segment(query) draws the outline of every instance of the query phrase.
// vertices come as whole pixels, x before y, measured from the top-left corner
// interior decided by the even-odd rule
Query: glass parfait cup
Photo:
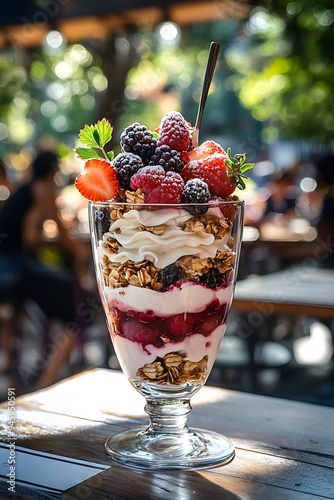
[[[122,370],[132,385],[146,400],[145,410],[151,420],[148,426],[131,428],[111,436],[106,441],[106,450],[115,461],[129,467],[148,469],[195,469],[225,464],[233,459],[235,451],[230,439],[212,431],[187,428],[187,417],[191,410],[191,398],[205,384],[213,365],[226,328],[226,324],[234,293],[242,236],[244,203],[240,201],[219,201],[202,204],[157,204],[109,202],[89,202],[89,216],[94,262],[99,291],[114,349]]]

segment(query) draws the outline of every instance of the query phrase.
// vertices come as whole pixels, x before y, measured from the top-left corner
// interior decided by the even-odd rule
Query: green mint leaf
[[[102,148],[111,140],[112,136],[113,128],[108,121],[104,118],[102,120],[98,121],[96,125],[95,126],[97,132],[99,136],[100,146]]]
[[[82,144],[91,147],[97,147],[102,149],[105,145],[105,144],[111,140],[113,128],[107,120],[104,118],[93,125],[87,125],[80,131],[79,138]]]
[[[157,139],[159,136],[159,134],[158,133],[154,131],[155,132],[152,132],[153,137]]]
[[[113,160],[115,155],[113,151],[111,151],[107,153],[107,155],[109,159],[110,160],[112,161]]]
[[[97,142],[96,141],[94,134],[95,129],[94,125],[85,125],[85,126],[81,131],[80,129],[79,138],[80,142],[85,145],[91,147],[100,147],[99,143]]]
[[[77,147],[75,150],[76,153],[80,158],[85,160],[93,158],[100,158],[99,154],[92,148],[81,147]]]

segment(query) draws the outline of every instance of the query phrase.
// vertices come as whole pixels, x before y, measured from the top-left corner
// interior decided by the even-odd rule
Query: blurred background
[[[245,152],[249,161],[255,164],[242,197],[246,199],[246,224],[239,279],[267,274],[314,257],[310,249],[318,236],[317,229],[324,198],[330,191],[329,185],[319,180],[317,166],[322,157],[331,158],[334,146],[334,71],[332,42],[334,38],[334,9],[331,0],[278,1],[218,0],[181,1],[99,0],[92,2],[73,0],[21,0],[3,5],[0,21],[0,157],[4,165],[0,172],[0,210],[29,177],[32,163],[39,151],[54,151],[61,160],[56,177],[58,210],[62,223],[74,241],[89,249],[86,202],[73,187],[73,180],[84,166],[74,155],[79,129],[104,117],[110,121],[114,129],[111,147],[118,153],[120,133],[126,125],[139,121],[154,130],[165,112],[178,109],[190,123],[195,122],[210,41],[221,43],[221,51],[206,107],[201,130],[201,142],[210,137],[235,153]],[[333,316],[327,321],[306,317],[276,316],[263,323],[257,335],[262,347],[255,384],[250,380],[246,340],[239,334],[240,322],[248,318],[232,310],[226,337],[209,381],[212,385],[334,406],[333,347]],[[29,299],[21,303],[18,312],[13,306],[3,283],[0,304],[1,349],[0,354],[0,391],[6,398],[8,385],[14,384],[21,393],[38,388],[38,378],[53,352],[51,344],[60,350],[59,332],[62,327]],[[119,368],[110,342],[96,289],[91,263],[88,258],[86,270],[79,275],[80,289],[76,312],[80,333],[68,359],[60,368],[54,380],[93,366]],[[73,263],[58,243],[59,231],[58,222],[50,218],[43,221],[38,256],[43,264],[55,270],[72,267]],[[279,244],[287,240],[298,244],[287,248]],[[10,330],[13,315],[21,320]],[[8,337],[12,359],[8,367]]]

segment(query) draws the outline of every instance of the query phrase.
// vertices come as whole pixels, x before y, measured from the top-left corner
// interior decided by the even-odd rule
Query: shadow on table
[[[173,498],[180,500],[189,500],[195,498],[200,498],[232,500],[240,499],[240,496],[233,493],[226,488],[210,480],[214,473],[206,470],[205,476],[199,472],[184,472],[180,471],[160,472],[148,471],[131,470],[113,465],[109,469],[90,479],[86,484],[75,487],[67,491],[68,494],[77,495],[90,493],[90,496],[85,497],[93,500],[97,500],[104,497],[102,495],[109,491],[110,497],[116,500],[161,499],[169,500]]]

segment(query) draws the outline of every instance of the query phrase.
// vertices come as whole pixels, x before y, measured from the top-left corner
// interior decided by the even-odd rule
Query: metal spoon
[[[199,130],[201,125],[205,104],[215,69],[217,60],[221,45],[216,42],[211,42],[207,64],[201,95],[199,105],[197,116],[195,124],[195,129],[192,140],[193,147],[197,147],[199,139]]]

